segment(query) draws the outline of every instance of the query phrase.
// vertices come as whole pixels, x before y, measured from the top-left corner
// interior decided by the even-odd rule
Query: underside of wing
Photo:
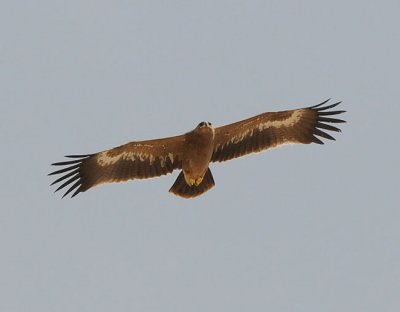
[[[61,183],[55,191],[66,188],[67,190],[63,197],[72,192],[72,197],[94,186],[105,183],[118,182],[122,182],[133,179],[143,179],[165,175],[172,172],[173,170],[181,168],[181,159],[184,136],[178,136],[169,138],[137,142],[131,142],[112,149],[94,154],[65,156],[73,160],[70,160],[51,164],[62,168],[51,173],[48,175],[61,175],[53,184]]]
[[[245,155],[254,152],[258,152],[286,144],[307,144],[311,143],[324,144],[321,138],[331,140],[335,140],[327,131],[341,132],[341,130],[331,124],[342,123],[346,121],[336,118],[336,115],[346,112],[342,110],[331,110],[342,102],[326,105],[328,100],[317,105],[301,109],[291,110],[279,112],[269,112],[241,121],[228,125],[216,128],[214,149],[212,161],[224,161]]]

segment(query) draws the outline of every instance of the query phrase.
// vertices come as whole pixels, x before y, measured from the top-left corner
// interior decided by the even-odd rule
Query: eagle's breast
[[[205,123],[200,123],[193,131],[186,133],[185,138],[185,146],[184,150],[182,168],[187,182],[190,186],[190,179],[194,179],[196,181],[202,178],[206,172],[213,153],[215,132],[211,124]]]

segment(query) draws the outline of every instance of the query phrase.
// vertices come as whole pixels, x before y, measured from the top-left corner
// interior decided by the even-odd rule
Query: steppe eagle
[[[186,198],[191,198],[201,195],[214,186],[214,180],[209,167],[209,162],[220,162],[287,144],[307,144],[311,143],[324,144],[319,137],[331,140],[336,140],[324,130],[340,132],[340,129],[332,125],[346,121],[332,117],[346,112],[342,110],[330,110],[342,102],[326,105],[328,100],[314,106],[299,109],[276,112],[268,112],[231,124],[215,128],[208,122],[202,122],[193,130],[179,136],[143,141],[135,141],[107,150],[93,154],[64,156],[73,159],[55,163],[51,165],[65,167],[48,175],[62,175],[50,185],[63,182],[55,191],[69,187],[63,197],[72,192],[72,197],[97,185],[105,183],[120,182],[135,179],[145,179],[165,175],[177,169],[181,170],[176,180],[169,191],[176,195]]]

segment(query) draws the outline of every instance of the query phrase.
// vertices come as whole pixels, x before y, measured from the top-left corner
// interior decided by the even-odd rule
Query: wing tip
[[[321,106],[325,104],[331,100],[331,98],[327,98],[329,99],[325,100],[322,102],[316,105],[310,107],[310,108],[314,108],[313,109]]]
[[[341,104],[343,102],[341,101],[335,102],[335,103],[324,106],[326,104],[332,99],[330,98],[316,105],[312,106],[309,107],[309,108],[319,112],[322,111],[333,108]]]
[[[49,173],[46,175],[51,176],[60,174],[61,176],[51,183],[50,186],[52,186],[58,183],[61,183],[54,192],[55,193],[67,187],[69,187],[65,193],[63,194],[62,198],[66,197],[68,194],[75,190],[71,197],[71,198],[75,196],[82,191],[82,186],[83,182],[82,177],[82,165],[86,159],[94,154],[88,154],[86,155],[68,155],[64,157],[75,158],[73,161],[69,161],[58,162],[51,164],[57,166],[67,166],[63,168]]]
[[[346,121],[342,119],[336,118],[336,115],[342,114],[346,112],[345,110],[329,110],[335,107],[342,103],[342,100],[332,104],[325,105],[330,99],[314,106],[308,107],[316,113],[316,122],[315,127],[313,133],[313,137],[312,142],[319,144],[323,143],[321,139],[316,139],[316,136],[324,138],[330,140],[336,141],[336,139],[328,133],[320,129],[329,131],[342,132],[342,130],[330,124],[342,123],[346,123]]]
[[[82,158],[80,159],[84,158],[87,158],[94,155],[95,154],[86,154],[82,155],[66,155],[63,157],[72,158]]]

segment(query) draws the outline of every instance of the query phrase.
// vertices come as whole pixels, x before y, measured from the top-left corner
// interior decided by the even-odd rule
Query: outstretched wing
[[[346,121],[331,117],[346,112],[342,110],[330,110],[342,102],[324,106],[328,100],[317,105],[307,108],[277,112],[269,112],[255,116],[251,118],[228,125],[220,127],[215,129],[215,139],[213,156],[211,161],[216,162],[225,161],[251,153],[258,152],[286,144],[296,144],[298,143],[307,144],[311,143],[324,144],[318,137],[320,137],[331,140],[335,140],[332,136],[322,130],[340,132],[340,129],[330,124],[335,123],[342,123]]]
[[[144,179],[169,174],[175,169],[181,168],[184,135],[168,138],[137,142],[131,142],[112,149],[94,154],[84,155],[77,155],[65,156],[75,160],[53,163],[54,166],[65,166],[61,169],[53,172],[48,175],[56,175],[60,174],[63,175],[51,184],[63,182],[56,191],[68,186],[69,187],[63,197],[73,191],[72,197],[87,190],[92,187],[104,183],[121,182],[133,179]]]

